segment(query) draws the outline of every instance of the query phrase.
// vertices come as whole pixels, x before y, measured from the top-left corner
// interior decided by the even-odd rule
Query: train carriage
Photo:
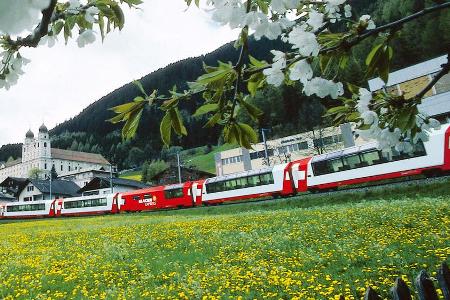
[[[35,218],[52,217],[58,215],[57,209],[55,209],[55,204],[56,200],[40,200],[42,201],[23,202],[9,203],[4,205],[0,211],[0,218]]]
[[[287,196],[293,194],[295,191],[293,187],[290,167],[291,163],[276,165],[274,167],[259,169],[206,179],[203,186],[202,195],[202,202],[205,204],[221,203],[227,201],[242,200],[252,198],[257,198],[269,196]]]
[[[58,199],[57,206],[61,206],[60,215],[65,216],[97,215],[100,214],[111,214],[118,213],[120,209],[120,204],[118,201],[118,194],[116,193],[114,194],[85,196],[61,199]]]
[[[340,186],[350,185],[414,175],[423,174],[428,175],[445,172],[450,170],[450,127],[447,125],[438,130],[434,130],[430,133],[428,142],[423,143],[420,141],[414,145],[414,150],[409,153],[398,152],[393,148],[385,150],[379,150],[376,142],[368,143],[360,146],[352,147],[337,151],[321,155],[315,156],[312,159],[299,162],[299,168],[306,168],[307,177],[301,177],[305,180],[297,180],[297,186],[304,186],[306,181],[308,190],[313,191],[328,189],[334,189]]]
[[[184,182],[186,183],[163,186],[159,186],[130,192],[121,194],[122,204],[121,211],[133,212],[150,210],[189,207],[201,204],[201,199],[199,199],[197,190],[201,182]],[[194,194],[192,189],[194,186]]]

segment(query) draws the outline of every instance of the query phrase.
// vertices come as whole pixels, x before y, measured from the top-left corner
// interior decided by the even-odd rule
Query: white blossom
[[[42,37],[40,41],[39,40],[39,44],[40,46],[47,45],[51,48],[56,44],[57,40],[56,36],[52,35],[47,35],[43,37]]]
[[[309,25],[313,28],[314,31],[317,30],[323,26],[324,16],[323,14],[316,11],[317,10],[312,9],[309,13],[307,23]]]
[[[275,86],[279,86],[283,83],[285,76],[283,70],[286,66],[286,61],[284,58],[280,58],[280,59],[272,64],[271,68],[265,69],[262,73],[267,76],[266,81],[267,79],[267,83]]]
[[[292,9],[294,9],[298,7],[300,3],[300,0],[272,0],[270,5],[272,10],[280,14],[284,14],[287,10]]]
[[[316,77],[311,80],[306,82],[303,90],[306,96],[310,96],[314,94],[321,98],[329,96],[334,99],[337,99],[337,97],[343,95],[344,91],[343,86],[341,82],[336,83],[330,80],[325,79],[320,77]]]
[[[369,30],[375,29],[376,27],[376,26],[373,20],[371,20],[371,16],[369,15],[364,15],[360,17],[360,21],[362,21],[362,22],[367,24],[367,25],[366,29]]]
[[[68,11],[69,10],[77,10],[81,5],[80,1],[78,0],[70,0],[69,3]]]
[[[93,30],[85,30],[79,35],[77,39],[77,43],[80,48],[84,47],[84,46],[94,42],[96,39],[95,35]]]
[[[408,153],[413,151],[413,145],[409,142],[404,141],[397,143],[395,146],[395,150],[397,150],[399,152],[404,152]]]
[[[246,17],[246,10],[241,1],[235,0],[223,0],[219,1],[213,1],[207,2],[214,5],[215,7],[213,11],[212,19],[217,22],[223,25],[229,24],[230,28],[234,29],[239,27],[243,24]]]
[[[369,111],[366,111],[361,114],[361,118],[363,119],[364,124],[371,125],[378,125],[378,116],[376,112],[368,110]]]
[[[313,77],[313,71],[310,65],[307,61],[308,60],[304,59],[294,64],[290,69],[290,76],[289,74],[290,79],[296,81],[298,80],[304,84]]]
[[[348,4],[344,6],[344,14],[346,18],[348,18],[352,17],[352,9],[350,5]]]
[[[306,31],[304,26],[296,26],[289,34],[288,40],[293,46],[293,48],[298,48],[299,53],[303,56],[317,56],[320,50],[320,46],[317,41],[316,37],[313,33]]]
[[[359,91],[359,97],[356,107],[359,113],[361,114],[369,110],[369,106],[370,102],[372,99],[372,93],[366,89],[364,88],[360,88]]]
[[[95,20],[94,16],[98,14],[100,11],[97,7],[93,6],[90,6],[86,11],[85,16],[84,16],[86,21],[92,24],[93,22],[94,24]]]

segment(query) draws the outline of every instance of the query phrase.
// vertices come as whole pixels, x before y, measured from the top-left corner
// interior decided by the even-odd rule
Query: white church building
[[[36,138],[31,130],[27,131],[24,143],[22,147],[22,157],[16,160],[0,165],[0,183],[8,177],[13,177],[28,178],[31,169],[38,169],[42,171],[42,177],[50,173],[53,165],[59,177],[74,171],[79,171],[87,169],[99,169],[110,170],[110,164],[102,155],[98,154],[82,152],[51,148],[51,144],[48,129],[43,123],[39,129],[38,137]]]

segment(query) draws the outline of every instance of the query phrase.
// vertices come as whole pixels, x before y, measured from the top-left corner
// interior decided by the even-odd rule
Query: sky
[[[76,115],[90,104],[122,85],[178,60],[207,53],[236,38],[237,32],[211,22],[209,13],[194,6],[187,9],[184,0],[144,0],[140,10],[131,10],[124,5],[125,27],[121,30],[108,35],[102,44],[99,33],[95,43],[79,49],[74,38],[65,45],[62,35],[57,45],[51,48],[45,46],[21,50],[22,55],[32,61],[24,67],[25,74],[20,77],[18,83],[9,90],[0,89],[0,145],[23,142],[26,132],[30,129],[36,134],[40,125],[44,122],[49,129]]]

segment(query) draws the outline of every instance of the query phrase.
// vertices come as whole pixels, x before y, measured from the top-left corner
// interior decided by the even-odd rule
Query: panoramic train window
[[[184,196],[182,188],[175,188],[177,189],[164,190],[165,197],[166,199],[179,198]]]
[[[28,205],[23,205],[7,206],[7,212],[13,212],[30,211],[34,211],[45,210],[45,204],[26,204]]]
[[[414,145],[413,151],[409,153],[405,152],[399,152],[393,147],[390,149],[381,151],[376,149],[364,150],[365,151],[340,156],[318,161],[312,163],[313,172],[315,176],[325,175],[327,174],[369,166],[417,157],[426,156],[426,151],[423,142],[420,141]]]
[[[74,201],[64,202],[64,209],[70,209],[79,208],[90,207],[107,206],[107,199],[105,198],[99,198],[97,199],[90,199]]]
[[[253,187],[257,186],[273,184],[274,180],[272,172],[267,173],[244,177],[216,182],[208,183],[206,185],[206,189],[208,193],[212,193],[225,191],[237,189]]]

